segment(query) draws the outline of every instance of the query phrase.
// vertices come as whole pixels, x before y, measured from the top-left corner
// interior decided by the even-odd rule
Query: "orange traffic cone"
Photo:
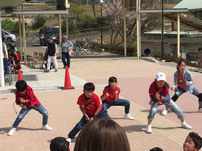
[[[63,90],[70,89],[74,89],[74,87],[72,87],[70,79],[69,71],[67,66],[66,65],[65,72],[65,78],[64,87],[62,88]]]
[[[18,71],[18,81],[23,80],[22,78],[22,74],[20,68]]]

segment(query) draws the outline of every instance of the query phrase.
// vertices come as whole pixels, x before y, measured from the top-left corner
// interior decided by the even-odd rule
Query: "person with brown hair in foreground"
[[[114,121],[110,119],[104,118],[97,118],[85,125],[78,136],[75,146],[74,151],[130,151],[130,147],[129,144],[128,139],[124,131],[121,126]]]

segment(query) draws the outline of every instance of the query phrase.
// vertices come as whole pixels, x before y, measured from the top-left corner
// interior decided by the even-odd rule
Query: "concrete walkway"
[[[6,136],[17,115],[15,113],[13,109],[13,104],[15,97],[12,90],[15,88],[13,84],[0,89],[0,140],[0,150],[7,151],[22,151],[26,150],[35,151],[49,151],[49,145],[52,138],[59,136],[66,137],[68,133],[80,119],[82,115],[77,104],[76,104],[78,96],[83,92],[83,84],[88,81],[94,82],[96,86],[95,94],[102,95],[103,88],[107,85],[109,76],[116,76],[118,79],[118,84],[121,89],[121,98],[129,99],[131,103],[131,107],[130,114],[135,117],[135,120],[127,120],[123,119],[124,111],[124,107],[111,107],[108,112],[112,119],[121,125],[125,131],[128,137],[131,149],[131,151],[147,151],[156,146],[160,147],[166,151],[177,151],[183,150],[182,145],[190,130],[180,128],[180,122],[174,113],[169,113],[168,115],[164,116],[157,114],[152,124],[153,126],[153,134],[146,134],[145,131],[147,120],[148,111],[150,107],[148,103],[149,102],[148,89],[150,84],[154,79],[157,72],[161,71],[166,73],[168,82],[171,86],[173,83],[173,75],[176,70],[176,64],[172,63],[154,63],[142,60],[138,60],[134,57],[119,57],[107,58],[101,57],[99,58],[75,58],[71,59],[71,66],[70,70],[71,84],[76,88],[71,90],[60,90],[64,85],[65,70],[64,70],[61,62],[59,62],[59,71],[55,73],[53,69],[48,73],[44,73],[42,70],[29,68],[23,65],[23,75],[35,75],[37,80],[35,81],[26,81],[34,90],[36,95],[45,108],[49,111],[49,124],[53,129],[53,131],[46,131],[41,129],[41,124],[42,116],[35,111],[31,111],[21,122],[17,131],[13,136]],[[184,112],[186,121],[193,127],[192,131],[199,133],[202,137],[202,133],[201,124],[202,126],[201,113],[197,113],[198,103],[198,98],[189,94],[184,94],[178,99],[177,103]],[[195,87],[200,91],[202,91],[202,75],[199,73],[192,72],[195,82]],[[75,142],[73,142],[69,148],[73,150]],[[16,110],[20,112],[20,107],[15,105]],[[159,113],[162,108],[164,106],[159,106]],[[172,97],[173,93],[174,92],[170,92]]]

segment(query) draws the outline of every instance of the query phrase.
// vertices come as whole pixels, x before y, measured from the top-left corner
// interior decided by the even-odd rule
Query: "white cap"
[[[166,77],[164,73],[162,72],[158,72],[156,75],[156,80],[159,81],[161,80],[166,81]]]

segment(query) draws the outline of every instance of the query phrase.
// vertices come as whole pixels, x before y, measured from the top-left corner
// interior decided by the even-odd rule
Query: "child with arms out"
[[[187,129],[191,129],[192,127],[186,123],[184,119],[184,115],[182,111],[176,103],[171,99],[170,100],[169,90],[169,86],[166,82],[166,77],[164,73],[162,72],[160,72],[156,74],[156,78],[151,84],[149,88],[150,101],[149,103],[151,106],[148,117],[148,124],[146,129],[146,133],[152,133],[152,128],[151,124],[157,111],[159,105],[162,104],[166,105],[166,107],[171,109],[177,115],[181,122],[182,127],[186,128]]]
[[[198,111],[201,112],[202,112],[202,95],[194,86],[194,82],[193,77],[190,71],[186,70],[186,64],[184,60],[183,59],[179,60],[177,66],[177,70],[174,74],[174,85],[170,89],[175,91],[174,97],[173,95],[172,99],[175,103],[179,97],[180,96],[184,93],[187,92],[192,94],[198,97],[199,105]],[[164,108],[162,111],[162,115],[166,115],[167,113],[167,108]]]
[[[71,139],[73,139],[78,132],[82,129],[84,125],[88,123],[90,121],[97,117],[103,117],[110,118],[107,114],[106,112],[103,112],[103,108],[98,96],[94,93],[95,87],[93,83],[89,82],[84,85],[84,89],[83,91],[84,93],[79,96],[77,103],[78,104],[81,111],[83,115],[81,119],[69,133],[68,136],[67,141],[71,143]]]
[[[105,87],[103,91],[103,94],[101,96],[102,103],[104,110],[105,111],[112,106],[125,106],[125,113],[124,118],[132,120],[135,118],[131,116],[130,116],[129,112],[130,108],[130,102],[128,100],[124,99],[120,99],[119,96],[120,92],[120,88],[117,85],[117,78],[112,76],[112,77],[109,78],[108,82],[108,86]]]
[[[47,124],[48,120],[48,112],[42,105],[38,100],[34,93],[33,92],[32,88],[29,86],[27,84],[24,80],[19,80],[21,81],[17,81],[15,87],[16,85],[16,91],[15,95],[16,97],[16,104],[18,105],[22,108],[20,112],[12,126],[11,130],[8,133],[9,136],[13,135],[16,131],[17,128],[19,124],[26,115],[31,109],[33,109],[37,111],[41,114],[43,115],[43,120],[42,125],[43,129],[50,130],[52,130],[52,128]]]

